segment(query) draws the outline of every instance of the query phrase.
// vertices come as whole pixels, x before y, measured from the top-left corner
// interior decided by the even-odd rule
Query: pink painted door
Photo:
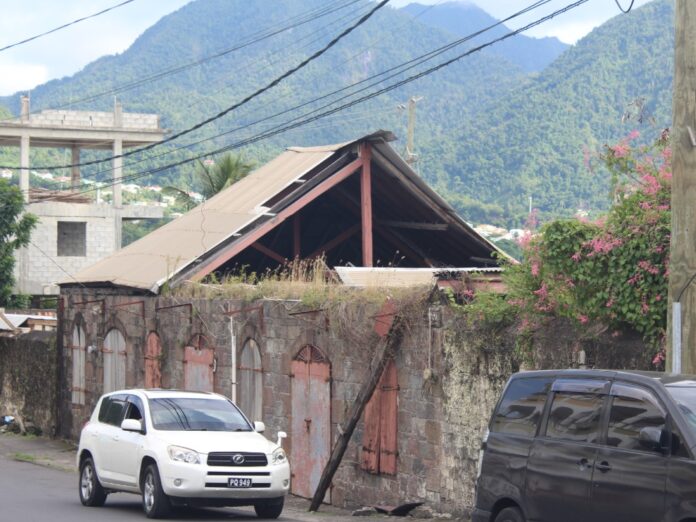
[[[161,388],[161,353],[162,351],[160,339],[157,333],[152,332],[148,335],[145,359],[145,388]]]
[[[184,358],[184,389],[190,391],[214,391],[214,350],[207,347],[207,343],[203,336],[197,335],[188,346],[185,347]]]
[[[323,470],[330,457],[331,431],[330,423],[331,407],[331,386],[330,382],[331,368],[326,358],[318,348],[305,345],[292,362],[292,416],[291,439],[291,462],[293,475],[291,486],[292,493],[305,498],[311,498],[315,492]],[[325,501],[330,502],[330,493],[328,493]]]

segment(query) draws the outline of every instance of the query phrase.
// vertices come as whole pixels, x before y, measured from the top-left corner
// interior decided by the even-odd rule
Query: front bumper
[[[191,464],[169,461],[159,467],[163,490],[168,496],[196,499],[215,499],[246,500],[263,499],[283,497],[289,492],[290,482],[290,471],[288,463],[274,465],[247,467],[229,467],[209,466],[205,464]],[[248,478],[252,480],[252,488],[228,488],[228,479],[233,477],[238,478]]]

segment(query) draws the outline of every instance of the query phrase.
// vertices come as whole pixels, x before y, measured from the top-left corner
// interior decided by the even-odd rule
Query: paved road
[[[6,521],[39,522],[74,522],[99,520],[101,522],[138,520],[142,522],[146,519],[141,508],[140,497],[128,494],[111,494],[103,508],[86,508],[81,505],[78,498],[76,473],[39,466],[31,463],[15,461],[0,455],[0,520]],[[225,509],[186,509],[176,512],[172,519],[184,521],[191,520],[258,520],[255,516],[252,508],[227,508]],[[291,522],[317,522],[326,520],[337,521],[355,521],[356,519],[329,508],[317,514],[306,513],[306,501],[291,498],[280,520]],[[385,517],[367,517],[360,520],[385,520]]]

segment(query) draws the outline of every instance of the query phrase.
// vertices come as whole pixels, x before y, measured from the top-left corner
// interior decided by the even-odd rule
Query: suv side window
[[[508,386],[491,422],[490,431],[512,434],[531,436],[535,435],[539,421],[542,415],[547,395],[552,383],[552,378],[520,378],[512,381]]]
[[[126,407],[126,403],[125,398],[118,396],[111,396],[103,420],[100,409],[100,421],[112,425],[120,427],[124,415],[124,411]]]
[[[581,393],[569,391],[554,392],[553,401],[549,413],[546,431],[546,437],[577,442],[592,443],[598,442],[600,431],[600,422],[601,410],[604,399],[603,395],[592,393]]]
[[[607,435],[607,445],[624,449],[633,450],[650,451],[640,444],[639,437],[641,429],[649,427],[664,429],[666,424],[666,415],[662,408],[650,392],[641,388],[616,383],[612,388],[612,396]]]

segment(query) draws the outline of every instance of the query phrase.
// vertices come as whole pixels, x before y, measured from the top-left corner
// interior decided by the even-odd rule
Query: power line
[[[277,126],[276,128],[229,145],[160,167],[144,171],[124,178],[130,181],[149,175],[154,174],[216,154],[239,148],[305,125],[327,116],[341,111],[390,91],[433,73],[479,51],[539,25],[584,4],[590,0],[578,0],[569,5],[524,26],[469,50],[443,62],[397,82],[344,104],[308,118],[291,123]],[[80,193],[86,193],[95,190],[91,189]],[[114,186],[115,182],[105,186]],[[360,91],[368,90],[368,86]],[[542,4],[546,1],[534,4]]]
[[[136,0],[126,0],[118,4],[114,5],[96,13],[78,19],[50,30],[25,39],[7,46],[0,48],[0,52],[2,52],[45,36],[56,32],[78,23],[101,15],[125,5],[131,3]]]
[[[305,59],[301,63],[282,74],[263,87],[213,116],[202,121],[161,141],[127,152],[104,159],[65,165],[43,166],[35,166],[34,169],[54,169],[78,167],[103,163],[115,159],[126,157],[155,148],[192,132],[219,119],[271,89],[324,54],[342,39],[364,23],[378,10],[385,6],[391,0],[382,0],[372,9],[354,24],[343,31],[325,46]],[[0,166],[0,168],[16,169],[20,167],[6,167]]]
[[[535,3],[497,22],[446,45],[345,87],[277,113],[225,132],[162,153],[153,157],[145,158],[129,164],[130,165],[161,157],[192,146],[232,133],[237,132],[288,113],[345,91],[391,72],[392,74],[381,80],[377,80],[358,90],[341,97],[292,119],[280,126],[286,126],[330,107],[336,103],[349,98],[379,84],[383,81],[392,79],[445,52],[480,35],[493,28],[516,18],[552,1],[553,0],[539,0]],[[122,182],[130,181],[189,162],[183,159],[183,163],[179,162],[161,167],[153,170],[149,169],[123,177]],[[221,150],[204,153],[192,159],[191,161],[217,153]],[[243,139],[241,146],[261,140],[247,141],[253,137]],[[338,111],[331,111],[319,116],[321,118],[328,114],[332,114]],[[95,173],[109,172],[114,169],[109,169]],[[84,192],[90,192],[96,189],[89,189]],[[237,145],[230,148],[239,148]],[[108,187],[113,185],[101,185]],[[487,44],[491,45],[497,41]],[[522,28],[518,32],[526,29]]]
[[[333,13],[361,1],[362,0],[350,0],[336,7],[328,6],[313,9],[301,13],[285,21],[285,25],[281,24],[275,24],[251,34],[245,39],[231,47],[220,50],[211,55],[206,56],[198,60],[167,69],[161,70],[148,77],[142,78],[135,81],[121,84],[107,90],[76,99],[72,99],[59,103],[52,107],[44,107],[34,110],[29,114],[37,114],[43,110],[60,109],[96,100],[106,96],[116,94],[185,70],[194,67],[198,66],[269,38],[285,31],[290,30]],[[11,117],[0,120],[4,122],[15,118]]]
[[[627,14],[632,10],[635,0],[631,0],[629,7],[626,9],[625,10],[619,1],[620,0],[615,0],[615,2],[619,9],[625,14]]]
[[[486,27],[439,48],[402,63],[349,85],[313,99],[242,126],[169,150],[157,155],[141,159],[123,166],[126,167],[168,155],[176,152],[232,133],[237,132],[302,108],[340,93],[389,73],[393,73],[385,78],[371,83],[364,88],[334,100],[329,103],[290,120],[292,122],[322,110],[330,106],[370,87],[377,85],[383,81],[391,79],[427,61],[492,29],[516,18],[552,1],[553,0],[538,0],[529,6],[509,16]],[[95,176],[113,171],[113,167],[93,173]],[[135,175],[137,179],[142,176],[138,173],[124,177],[121,181],[126,181],[131,176]],[[422,11],[419,16],[428,10],[431,6]]]

